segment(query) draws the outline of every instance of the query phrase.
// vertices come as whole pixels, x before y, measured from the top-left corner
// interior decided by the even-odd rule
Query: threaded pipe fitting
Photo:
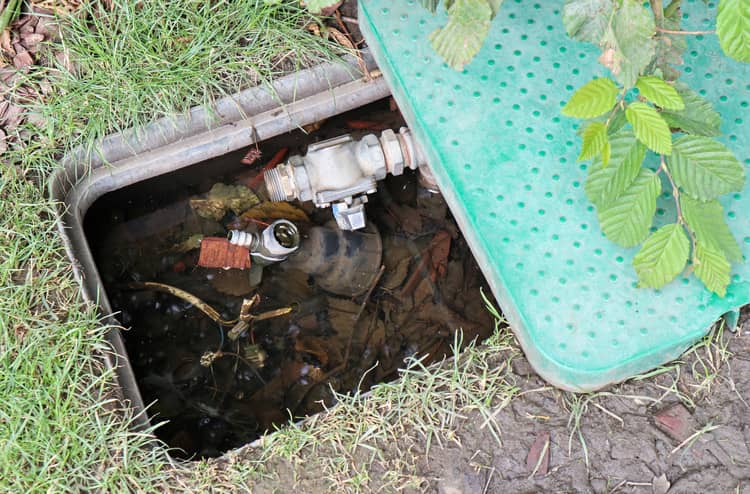
[[[274,202],[284,201],[288,200],[284,185],[285,180],[282,174],[282,167],[280,166],[266,171],[264,174],[265,185],[269,195],[270,200]]]

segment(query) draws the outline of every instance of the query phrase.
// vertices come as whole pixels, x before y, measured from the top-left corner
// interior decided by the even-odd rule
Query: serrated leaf
[[[729,260],[737,262],[742,261],[742,251],[726,222],[722,205],[716,200],[704,202],[692,198],[683,193],[680,197],[681,210],[688,226],[694,233],[698,241],[706,246],[723,253]]]
[[[640,250],[633,259],[633,264],[639,279],[639,285],[643,287],[660,288],[675,278],[684,268],[688,259],[690,247],[690,243],[682,226],[678,224],[669,224],[659,229],[646,240]]]
[[[620,131],[627,123],[625,112],[622,108],[618,108],[611,117],[608,128],[608,133],[610,137]]]
[[[707,289],[722,297],[726,296],[726,289],[730,282],[730,275],[731,267],[723,253],[698,242],[695,253],[696,261],[696,265],[694,271],[695,275],[703,282]]]
[[[674,143],[671,156],[668,160],[668,166],[676,183],[690,196],[703,201],[714,199],[728,192],[739,191],[743,188],[745,175],[744,168],[728,148],[717,141],[706,137],[687,135],[680,138]]]
[[[685,133],[710,137],[720,135],[721,117],[713,108],[710,102],[706,100],[683,83],[677,82],[674,87],[685,103],[685,109],[677,112],[668,110],[661,111],[661,115],[670,127],[682,130]]]
[[[626,110],[626,117],[632,126],[636,137],[650,149],[660,154],[670,155],[672,148],[671,132],[665,121],[655,109],[644,103],[638,102],[629,104]]]
[[[596,159],[592,165],[584,188],[588,198],[597,208],[602,209],[607,207],[623,193],[637,177],[646,154],[646,148],[638,141],[630,130],[625,130],[610,137],[610,162],[608,167],[601,159]]]
[[[494,18],[498,13],[504,0],[487,0],[492,10],[492,18]]]
[[[639,90],[641,95],[657,106],[662,108],[679,111],[685,109],[685,104],[682,98],[673,86],[667,83],[660,78],[655,76],[642,76],[636,81],[636,86]]]
[[[452,67],[457,70],[462,70],[464,65],[471,61],[481,48],[489,32],[493,12],[487,0],[455,0],[448,10],[448,22],[445,26],[434,31],[430,36],[431,43],[435,51]]]
[[[593,122],[588,125],[583,133],[582,149],[578,158],[578,161],[587,160],[599,155],[608,142],[607,131],[607,126],[600,122]]]
[[[598,78],[587,83],[576,91],[560,112],[567,116],[584,119],[594,118],[604,114],[612,109],[616,103],[618,89],[614,82],[607,78]]]
[[[419,0],[419,2],[422,6],[430,11],[430,12],[435,13],[440,0]]]
[[[720,44],[723,51],[730,57],[743,62],[750,62],[750,0],[720,0],[718,10],[716,29]]]
[[[572,38],[581,41],[586,41],[598,45],[609,27],[610,18],[615,5],[613,0],[566,0],[563,10],[563,23],[568,34]]]
[[[311,13],[318,14],[324,9],[331,7],[339,2],[339,0],[305,0],[305,6]]]
[[[611,157],[611,145],[609,141],[607,139],[607,141],[602,149],[601,154],[602,165],[604,169],[605,168],[608,167]]]
[[[655,26],[652,13],[638,0],[623,0],[620,8],[612,19],[612,29],[606,32],[600,44],[603,44],[603,55],[599,60],[610,69],[620,83],[627,88],[632,87],[644,70],[654,59],[656,43],[653,37],[655,33]]]
[[[641,168],[637,177],[620,196],[605,208],[598,211],[598,216],[602,230],[610,240],[625,247],[632,247],[643,241],[648,234],[656,209],[656,200],[661,190],[661,184],[658,177],[652,171],[645,168]]]

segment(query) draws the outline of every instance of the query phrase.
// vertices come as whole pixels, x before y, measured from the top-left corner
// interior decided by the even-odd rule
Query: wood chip
[[[39,44],[45,39],[44,35],[34,33],[30,33],[23,36],[21,41],[22,45],[26,47],[30,51],[33,53],[37,50]]]
[[[28,51],[22,51],[16,55],[13,59],[13,63],[16,68],[20,69],[34,64],[33,58]]]
[[[656,427],[669,436],[678,444],[684,441],[695,431],[695,424],[692,415],[686,407],[680,403],[676,403],[661,410],[654,415],[654,419]]]
[[[0,156],[5,153],[6,150],[7,152],[7,147],[6,134],[1,128],[0,130]]]
[[[11,52],[12,48],[11,43],[10,30],[4,30],[0,35],[0,48],[5,52]]]

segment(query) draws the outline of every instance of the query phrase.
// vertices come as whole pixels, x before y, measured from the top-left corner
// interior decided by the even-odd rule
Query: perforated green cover
[[[531,364],[544,378],[560,387],[582,391],[592,390],[652,368],[676,357],[703,334],[721,315],[750,301],[750,265],[733,266],[733,281],[724,299],[709,293],[694,276],[682,277],[661,290],[638,289],[631,261],[637,249],[623,249],[609,242],[602,234],[593,209],[583,191],[588,166],[576,162],[580,142],[576,134],[576,121],[560,116],[560,108],[576,89],[596,75],[607,75],[597,62],[598,50],[591,45],[575,42],[565,35],[560,12],[563,1],[506,0],[478,57],[462,72],[453,71],[433,52],[427,37],[447,20],[443,13],[433,16],[413,0],[360,0],[360,27],[401,109],[424,149],[442,190]],[[724,141],[746,166],[750,164],[749,123],[744,121],[750,99],[750,67],[724,58],[714,36],[690,37],[685,57],[685,80],[712,102],[723,117]],[[747,258],[750,250],[750,191],[723,198],[727,219]],[[686,0],[684,4],[684,30],[714,30],[715,4],[704,5],[701,0]],[[656,224],[675,220],[668,193],[660,201]]]

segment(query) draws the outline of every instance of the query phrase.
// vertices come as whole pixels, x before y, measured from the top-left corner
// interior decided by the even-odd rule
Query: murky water
[[[383,245],[382,274],[376,259],[364,268],[381,275],[367,293],[354,297],[326,292],[315,277],[280,264],[264,267],[261,283],[253,288],[248,271],[199,268],[196,238],[203,236],[225,237],[230,228],[253,228],[269,220],[229,211],[216,220],[199,216],[189,201],[203,198],[214,184],[253,184],[262,197],[262,183],[252,177],[282,147],[301,154],[308,143],[351,132],[352,127],[368,126],[397,128],[404,123],[383,101],[333,119],[307,134],[299,131],[259,145],[262,157],[250,166],[240,164],[243,151],[109,194],[96,203],[86,217],[86,229],[110,300],[123,326],[127,350],[152,421],[163,422],[156,434],[184,458],[211,457],[254,440],[263,433],[335,403],[331,388],[339,392],[369,388],[375,383],[396,378],[405,357],[428,354],[428,360],[440,360],[449,350],[455,328],[463,328],[466,341],[488,336],[493,326],[479,293],[490,292],[442,198],[419,189],[414,173],[385,180],[367,205],[368,219],[379,230]],[[252,315],[289,307],[290,313],[254,322],[238,336],[231,323],[221,325],[184,298],[154,288],[153,282],[175,287],[193,295],[217,311],[221,319],[228,321],[238,318],[243,301],[258,296]],[[331,220],[330,210],[317,210],[306,204],[292,204],[286,211],[295,214],[302,234]]]

